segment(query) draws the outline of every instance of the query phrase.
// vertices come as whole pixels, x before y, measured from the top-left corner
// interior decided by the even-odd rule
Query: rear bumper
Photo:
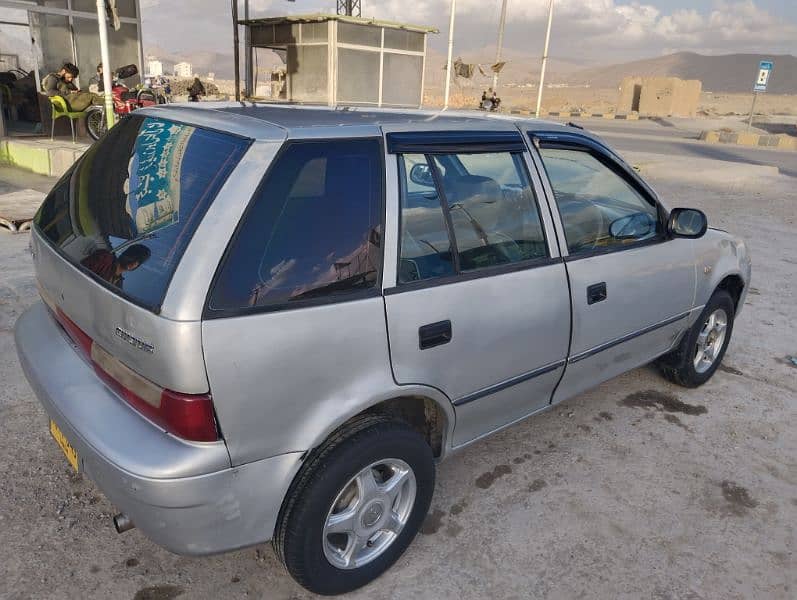
[[[15,331],[17,351],[24,371],[42,405],[78,453],[79,467],[121,511],[127,514],[144,534],[159,545],[175,553],[193,555],[217,553],[263,542],[271,538],[285,493],[300,465],[301,453],[284,454],[232,468],[224,442],[201,443],[187,442],[164,432],[136,412],[101,382],[92,369],[77,353],[43,305],[38,302],[18,320]]]

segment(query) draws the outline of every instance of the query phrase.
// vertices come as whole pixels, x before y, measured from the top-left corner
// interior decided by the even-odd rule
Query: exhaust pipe
[[[123,513],[119,513],[113,517],[113,522],[116,532],[120,534],[131,529],[135,528],[135,525],[131,519],[127,515]]]

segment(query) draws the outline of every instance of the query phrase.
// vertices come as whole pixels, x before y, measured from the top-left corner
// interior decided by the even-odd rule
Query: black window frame
[[[543,169],[544,175],[553,194],[549,201],[556,209],[564,238],[562,242],[567,254],[562,260],[569,262],[663,243],[671,239],[667,232],[668,211],[664,208],[655,193],[623,160],[607,147],[595,140],[579,134],[528,130],[527,136],[535,150]],[[647,202],[656,209],[660,233],[650,239],[604,247],[577,254],[571,254],[561,213],[552,182],[540,150],[548,148],[585,152],[592,156],[625,182]],[[563,248],[560,243],[560,253]]]
[[[279,149],[267,168],[249,199],[246,207],[235,228],[215,269],[213,278],[206,294],[202,315],[203,320],[219,319],[293,310],[360,300],[382,296],[382,284],[384,273],[385,232],[386,214],[386,184],[384,139],[376,134],[366,136],[349,136],[318,138],[300,138],[286,140]],[[377,141],[379,147],[378,156],[378,166],[381,183],[379,206],[380,247],[378,255],[379,267],[375,284],[370,288],[339,295],[270,303],[249,307],[245,306],[234,308],[211,308],[211,298],[224,268],[241,233],[246,220],[254,209],[254,204],[271,176],[275,173],[281,159],[291,148],[297,145],[338,143],[348,141],[363,141],[365,140]]]
[[[390,151],[396,154],[399,190],[396,269],[396,279],[394,287],[384,289],[384,295],[390,295],[488,277],[538,268],[562,262],[562,256],[554,257],[543,217],[540,194],[536,188],[527,162],[528,150],[525,146],[518,147],[507,142],[505,137],[497,138],[493,144],[488,136],[481,136],[479,132],[440,132],[449,134],[449,138],[430,139],[431,144],[424,146],[425,139],[416,144],[410,142],[412,134],[403,134],[400,145],[397,141],[388,145]],[[492,153],[519,154],[522,166],[534,198],[547,256],[527,259],[517,262],[491,266],[462,272],[459,263],[459,251],[457,245],[445,192],[442,188],[442,178],[433,155],[487,154]],[[403,158],[403,154],[423,154],[431,170],[437,195],[448,234],[455,274],[409,282],[399,282],[401,255],[402,223],[401,213],[403,189],[405,185],[401,178],[406,176]],[[461,137],[455,134],[462,133]]]

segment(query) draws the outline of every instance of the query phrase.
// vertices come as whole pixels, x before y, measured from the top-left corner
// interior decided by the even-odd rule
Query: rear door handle
[[[588,305],[589,305],[606,300],[607,296],[607,290],[605,282],[600,282],[587,287],[587,301]]]
[[[447,320],[424,325],[419,328],[419,346],[421,350],[427,349],[449,343],[452,338],[452,329],[450,320]]]

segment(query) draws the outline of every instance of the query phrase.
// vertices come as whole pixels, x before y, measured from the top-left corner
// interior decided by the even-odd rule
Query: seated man
[[[57,73],[49,73],[42,81],[42,86],[44,93],[48,96],[61,96],[65,100],[70,111],[83,111],[95,102],[97,96],[89,92],[81,92],[74,82],[79,73],[79,69],[73,64],[69,63],[65,63]]]
[[[94,93],[101,93],[104,91],[103,64],[99,63],[96,69],[96,74],[90,78],[89,83],[89,90]]]

